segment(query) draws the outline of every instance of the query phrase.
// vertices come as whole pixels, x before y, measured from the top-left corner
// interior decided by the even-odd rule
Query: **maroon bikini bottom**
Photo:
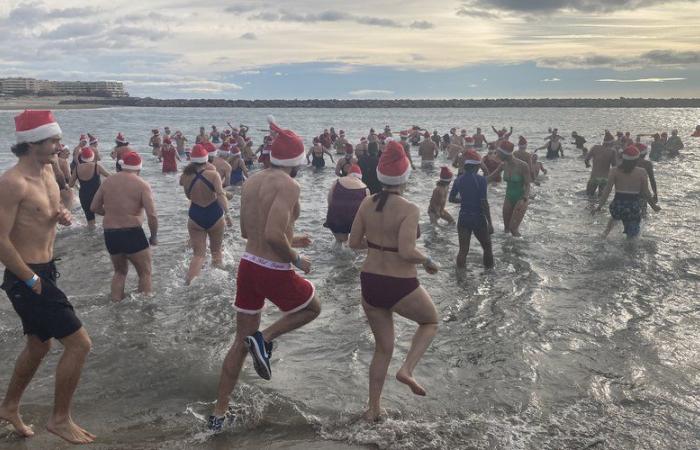
[[[365,301],[372,306],[379,308],[391,309],[402,299],[419,287],[418,279],[414,277],[410,278],[396,277],[365,272],[360,272],[361,289],[362,295]]]

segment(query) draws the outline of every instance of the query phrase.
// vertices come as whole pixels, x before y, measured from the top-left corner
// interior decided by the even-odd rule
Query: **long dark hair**
[[[205,165],[207,163],[200,163],[192,162],[186,166],[183,170],[183,174],[186,175],[193,175],[197,173],[199,168]]]
[[[621,162],[620,168],[624,173],[628,174],[632,172],[636,166],[638,161],[638,159],[629,160],[623,159],[622,164]]]
[[[387,189],[394,188],[397,186],[387,185],[381,182],[383,190],[373,196],[371,200],[377,204],[375,211],[382,212],[385,205],[390,195],[401,195],[396,192],[390,191],[385,190]]]

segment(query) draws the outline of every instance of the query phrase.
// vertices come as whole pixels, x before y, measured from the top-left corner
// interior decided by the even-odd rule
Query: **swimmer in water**
[[[586,189],[588,197],[594,197],[597,189],[600,197],[607,184],[610,173],[610,168],[615,166],[616,162],[616,152],[613,146],[615,139],[610,133],[606,131],[602,145],[594,145],[587,154],[584,161],[587,167],[591,166],[590,161],[593,160],[593,165],[590,177]]]
[[[358,249],[368,248],[360,277],[362,304],[375,340],[375,348],[369,370],[369,404],[364,416],[367,421],[377,421],[382,414],[381,395],[394,348],[394,332],[393,317],[395,313],[417,323],[418,327],[413,337],[405,360],[395,376],[398,381],[407,385],[415,395],[426,396],[426,389],[412,376],[415,368],[436,334],[438,326],[438,315],[429,293],[418,283],[416,265],[420,263],[429,274],[436,274],[439,268],[431,259],[416,248],[416,240],[419,234],[420,208],[402,196],[411,171],[409,161],[399,142],[389,141],[381,156],[377,172],[383,187],[381,192],[365,199],[362,203],[355,218],[349,240],[349,248]]]
[[[101,176],[107,178],[110,174],[95,159],[94,153],[90,147],[83,149],[79,157],[79,163],[72,173],[69,184],[72,188],[79,180],[79,195],[80,203],[85,215],[89,229],[95,227],[95,213],[91,211],[90,207],[95,195],[101,184]]]
[[[586,147],[585,148],[586,139],[582,136],[581,136],[575,131],[574,130],[571,134],[571,138],[575,140],[571,143],[575,145],[577,149],[581,150],[583,156],[585,157],[588,151]]]
[[[503,213],[504,233],[510,233],[516,237],[520,237],[519,227],[527,210],[529,199],[531,179],[530,167],[524,162],[513,156],[514,145],[508,141],[501,141],[499,152],[503,161],[504,161],[494,173],[488,176],[492,177],[495,173],[499,173],[503,172],[503,178],[507,183],[505,196],[503,206]]]
[[[434,159],[438,156],[439,152],[438,143],[437,145],[433,139],[432,141],[430,134],[426,131],[423,136],[425,138],[420,142],[418,152],[421,158],[421,169],[432,169],[434,166]]]
[[[320,138],[314,138],[312,147],[306,154],[307,164],[311,164],[317,172],[325,167],[325,161],[324,154],[326,154],[330,157],[332,162],[335,162],[332,155],[321,143]],[[312,160],[309,160],[309,156],[311,156]]]
[[[208,162],[208,152],[200,145],[195,145],[192,151],[190,164],[183,171],[179,183],[184,189],[185,194],[190,201],[187,226],[193,254],[184,284],[189,285],[196,276],[200,273],[206,257],[206,246],[208,237],[212,258],[212,267],[223,268],[223,237],[225,225],[232,226],[232,222],[228,211],[228,203],[219,174],[216,169],[212,170]]]
[[[429,204],[428,213],[431,224],[437,224],[439,219],[442,219],[448,222],[448,224],[454,224],[454,219],[445,208],[450,184],[454,175],[447,166],[443,166],[440,173],[440,177],[433,191]]]
[[[270,168],[254,173],[242,186],[240,214],[241,236],[248,241],[238,268],[234,307],[236,311],[236,333],[233,343],[224,360],[219,383],[217,399],[212,415],[209,416],[207,426],[211,431],[220,432],[229,417],[229,398],[236,385],[247,353],[251,354],[257,374],[263,379],[270,380],[272,375],[270,360],[274,339],[303,326],[315,319],[320,313],[321,307],[313,284],[295,273],[293,266],[308,274],[311,269],[311,261],[293,248],[310,246],[311,241],[308,236],[294,236],[294,224],[300,213],[299,195],[301,187],[294,179],[304,159],[304,145],[302,139],[292,131],[280,128],[271,116],[267,119],[275,136],[270,149]],[[261,331],[260,324],[265,298],[275,304],[285,315]]]
[[[72,223],[70,212],[61,206],[59,189],[56,185],[51,167],[62,135],[61,129],[50,111],[27,110],[15,117],[17,143],[10,148],[18,159],[17,163],[0,176],[0,208],[3,213],[0,222],[0,262],[6,267],[2,287],[20,318],[26,342],[16,361],[5,396],[0,405],[0,421],[10,423],[18,435],[28,439],[34,435],[32,428],[23,422],[20,413],[21,398],[51,347],[51,339],[57,339],[64,348],[56,367],[55,384],[55,401],[46,426],[48,431],[73,444],[88,444],[97,438],[74,422],[71,413],[71,403],[80,378],[84,363],[91,348],[91,340],[66,296],[57,286],[58,271],[55,264],[54,251],[57,224],[68,226]]]
[[[152,135],[149,141],[149,146],[152,147],[152,155],[157,156],[159,161],[161,160],[160,148],[162,144],[160,133],[158,129],[152,129]]]
[[[360,205],[364,198],[370,195],[369,189],[362,181],[362,172],[360,168],[356,163],[352,163],[348,169],[348,175],[340,177],[332,184],[327,197],[328,205],[326,220],[323,226],[330,229],[336,240],[336,247],[340,247],[343,243],[347,241],[355,216]]]
[[[120,161],[123,159],[123,155],[127,152],[131,151],[128,140],[124,136],[120,131],[115,139],[115,146],[111,153],[111,157],[115,160],[115,171],[120,173],[121,169]]]
[[[125,153],[120,163],[122,171],[107,178],[100,186],[94,197],[90,208],[92,212],[104,216],[103,223],[105,244],[114,268],[114,273],[111,284],[111,300],[120,301],[125,297],[124,293],[129,261],[135,268],[138,276],[138,291],[150,296],[152,289],[152,270],[150,245],[157,245],[158,223],[151,186],[139,176],[142,165],[141,156],[133,151]],[[146,238],[142,226],[144,210],[146,215],[150,232],[150,239]]]
[[[335,168],[335,175],[339,177],[344,177],[350,174],[349,173],[350,168],[353,164],[357,164],[357,160],[354,156],[354,150],[352,144],[346,143],[344,150],[346,155],[342,158],[339,158]]]

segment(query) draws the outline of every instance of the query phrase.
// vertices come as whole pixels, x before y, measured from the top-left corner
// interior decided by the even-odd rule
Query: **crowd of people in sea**
[[[162,164],[162,173],[180,172],[179,183],[190,202],[187,225],[192,256],[184,283],[188,285],[201,274],[209,244],[212,267],[222,267],[225,228],[233,226],[230,198],[240,194],[239,224],[246,245],[237,268],[234,308],[237,312],[235,338],[223,361],[216,402],[206,428],[219,433],[234,416],[229,400],[248,354],[256,372],[264,380],[271,380],[273,342],[279,337],[312,322],[322,311],[313,283],[296,272],[310,273],[313,262],[300,251],[312,244],[309,236],[293,231],[300,214],[300,184],[293,180],[304,163],[321,172],[330,157],[337,177],[329,189],[325,225],[335,237],[335,246],[366,252],[360,275],[361,303],[376,342],[369,370],[369,402],[364,417],[373,422],[382,416],[381,396],[394,346],[393,313],[418,324],[410,348],[395,378],[418,396],[427,392],[412,374],[437,332],[439,316],[430,296],[417,279],[417,265],[430,274],[438,273],[438,265],[416,246],[422,209],[434,225],[441,220],[456,226],[459,242],[456,266],[465,267],[472,233],[482,246],[484,268],[495,266],[491,239],[494,229],[488,198],[488,183],[506,183],[502,212],[503,231],[517,238],[535,187],[547,172],[543,162],[563,157],[566,138],[554,127],[532,151],[526,136],[512,138],[513,129],[491,127],[495,135],[491,140],[478,127],[474,134],[454,128],[443,135],[416,126],[394,133],[388,125],[378,134],[374,128],[353,144],[343,130],[325,129],[307,149],[301,137],[269,117],[264,140],[255,150],[247,125],[201,128],[192,145],[181,131],[153,129],[149,142],[153,160]],[[46,429],[73,444],[94,442],[95,435],[76,424],[71,417],[71,402],[92,342],[65,293],[55,284],[58,274],[53,252],[58,225],[71,226],[74,185],[89,228],[95,226],[96,215],[101,215],[104,240],[114,268],[110,292],[112,301],[122,301],[130,263],[138,274],[138,292],[151,295],[151,246],[158,244],[158,217],[150,183],[140,176],[144,158],[120,132],[109,155],[114,161],[114,173],[108,171],[95,134],[85,133],[72,150],[61,143],[62,131],[51,111],[27,110],[15,117],[16,143],[11,149],[18,162],[1,175],[0,261],[5,267],[2,286],[21,321],[26,339],[0,408],[0,418],[12,424],[20,436],[31,437],[35,432],[20,419],[20,400],[55,338],[65,347],[56,369],[55,404]],[[601,210],[614,190],[606,236],[619,220],[628,239],[637,238],[647,205],[659,212],[659,199],[652,161],[678,156],[684,145],[677,131],[634,135],[604,130],[602,141],[587,148],[587,139],[573,130],[570,141],[591,172],[586,190],[593,204],[592,213]],[[416,164],[419,157],[421,169],[434,169],[439,160],[443,161],[428,205],[417,205],[403,195]],[[283,316],[261,330],[261,313],[266,299],[277,306]],[[447,203],[460,204],[456,220],[447,210]],[[690,136],[700,138],[700,124]],[[143,228],[144,216],[149,230],[148,238]],[[547,150],[542,159],[537,151]]]

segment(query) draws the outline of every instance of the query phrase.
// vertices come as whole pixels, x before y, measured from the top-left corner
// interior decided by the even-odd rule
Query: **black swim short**
[[[106,247],[110,255],[125,254],[129,255],[139,252],[148,248],[149,244],[142,227],[133,227],[131,228],[105,229],[104,234]]]
[[[33,291],[20,279],[6,269],[4,273],[2,288],[6,293],[22,322],[24,334],[36,336],[43,342],[52,338],[61,339],[71,335],[81,328],[82,324],[76,315],[72,306],[65,295],[56,285],[57,272],[54,262],[42,264],[27,264],[41,279],[42,292],[38,295]]]

